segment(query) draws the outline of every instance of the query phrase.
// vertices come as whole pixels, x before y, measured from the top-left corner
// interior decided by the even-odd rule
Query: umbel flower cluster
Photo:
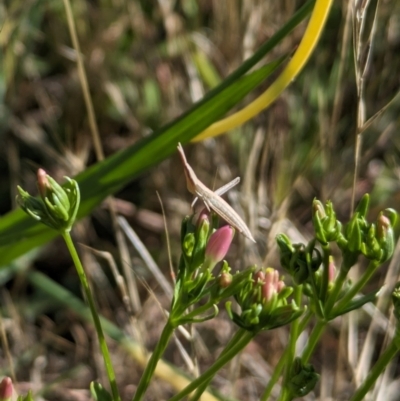
[[[76,181],[66,177],[67,183],[62,187],[42,169],[39,169],[37,173],[37,185],[41,199],[32,196],[20,187],[17,187],[19,194],[17,200],[22,209],[33,218],[39,221],[53,229],[59,231],[70,231],[76,218],[80,202],[80,192]]]

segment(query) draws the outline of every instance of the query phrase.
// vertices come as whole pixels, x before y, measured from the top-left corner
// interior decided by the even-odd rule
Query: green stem
[[[100,347],[104,360],[106,371],[108,377],[113,398],[114,401],[119,401],[121,400],[116,383],[115,373],[113,367],[101,324],[99,316],[96,309],[94,299],[85,273],[79,257],[69,232],[63,232],[62,236],[70,253],[77,271],[83,290],[91,312],[97,334]]]
[[[168,319],[156,347],[151,356],[142,375],[135,394],[132,401],[140,401],[143,397],[149,385],[159,360],[160,360],[165,350],[174,331],[174,327]]]
[[[328,322],[326,321],[318,321],[313,329],[311,334],[308,340],[307,345],[302,354],[302,361],[305,365],[307,363],[319,341],[320,337],[322,334]]]
[[[330,313],[339,295],[345,281],[347,277],[348,271],[349,270],[345,267],[343,265],[340,269],[339,274],[335,281],[334,286],[330,295],[329,296],[325,305],[325,316],[329,316]]]
[[[191,383],[180,392],[168,400],[171,401],[176,401],[180,400],[204,384],[209,382],[220,369],[236,355],[253,339],[255,335],[253,332],[246,331],[241,328],[237,334],[241,338],[235,343],[231,341],[228,346],[229,347],[228,351],[224,352],[214,363],[210,368],[199,377],[191,382]]]
[[[349,268],[343,264],[340,269],[338,277],[336,278],[334,286],[326,302],[325,307],[325,316],[329,316],[334,305],[339,295],[347,276]],[[311,334],[305,350],[303,351],[302,358],[303,363],[307,363],[319,340],[326,326],[329,321],[324,319],[318,321]]]
[[[372,387],[380,375],[385,369],[389,362],[394,358],[398,351],[398,348],[396,344],[395,339],[393,339],[387,348],[373,367],[366,378],[361,385],[356,391],[350,400],[351,401],[362,401],[367,393]]]
[[[286,366],[285,375],[282,388],[281,395],[279,399],[282,401],[290,399],[290,392],[287,386],[287,384],[290,378],[290,373],[293,361],[295,357],[296,349],[296,345],[299,334],[300,323],[300,319],[295,319],[291,324],[289,343],[287,348],[288,352],[286,358]],[[301,301],[302,291],[302,285],[297,285],[294,290],[293,297],[297,305],[300,305]]]
[[[284,352],[277,365],[275,366],[274,371],[266,388],[265,389],[260,401],[267,401],[271,394],[274,386],[278,380],[283,370],[286,365],[290,349],[287,346]],[[300,324],[297,331],[298,335],[303,332],[306,326],[307,326],[313,315],[310,310],[306,314],[303,318]]]
[[[371,261],[369,264],[367,269],[358,282],[351,287],[351,289],[347,293],[339,302],[334,308],[333,315],[337,315],[337,312],[344,308],[354,297],[358,293],[359,293],[370,279],[375,272],[380,263],[376,261]]]
[[[278,380],[286,364],[288,355],[289,353],[289,348],[286,348],[284,352],[277,365],[275,366],[274,371],[266,388],[260,400],[261,401],[267,401],[271,394],[274,386]]]
[[[290,390],[285,386],[283,386],[281,394],[278,400],[279,401],[290,401],[292,398]]]
[[[211,308],[212,308],[214,304],[215,303],[210,301],[205,304],[195,309],[186,315],[185,315],[182,317],[186,320],[187,319],[195,318],[199,315],[207,311]]]
[[[219,358],[223,357],[243,336],[245,332],[244,330],[238,330],[219,356]],[[190,401],[195,401],[199,400],[201,396],[213,378],[215,374],[212,376],[208,378],[204,383],[197,387],[195,394],[191,397]]]
[[[322,245],[323,253],[323,270],[322,283],[321,285],[319,297],[322,302],[325,303],[327,297],[329,281],[329,268],[330,260],[329,260],[331,253],[329,246],[330,245]]]

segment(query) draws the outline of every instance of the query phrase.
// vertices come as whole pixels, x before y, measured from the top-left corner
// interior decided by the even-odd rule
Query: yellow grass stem
[[[296,77],[302,69],[310,57],[321,35],[323,28],[328,16],[333,0],[317,0],[308,25],[303,37],[298,48],[289,63],[281,74],[271,85],[265,92],[247,106],[232,115],[213,124],[193,139],[194,142],[219,135],[241,125],[256,115],[275,101],[278,97]]]

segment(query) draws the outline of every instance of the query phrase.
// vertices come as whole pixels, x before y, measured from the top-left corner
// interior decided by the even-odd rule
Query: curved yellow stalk
[[[310,57],[319,39],[328,16],[333,0],[317,0],[308,25],[303,37],[298,48],[289,63],[281,74],[271,85],[265,92],[247,106],[232,115],[213,124],[193,139],[192,141],[196,142],[206,138],[216,136],[243,124],[274,102],[287,86],[294,80]]]

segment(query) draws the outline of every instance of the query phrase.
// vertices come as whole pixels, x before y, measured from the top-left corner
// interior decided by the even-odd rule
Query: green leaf
[[[331,315],[330,315],[328,320],[331,320],[337,317],[358,309],[365,305],[367,303],[371,302],[375,302],[376,299],[381,289],[380,288],[378,289],[373,291],[365,295],[357,297],[351,301],[344,307],[339,310],[333,310]]]

